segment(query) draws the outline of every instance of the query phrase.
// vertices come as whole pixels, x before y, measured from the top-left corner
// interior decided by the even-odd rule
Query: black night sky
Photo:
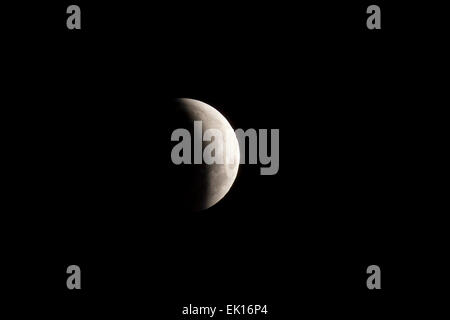
[[[341,1],[310,3],[172,2],[150,4],[78,0],[82,13],[82,30],[68,31],[65,26],[67,1],[33,5],[19,14],[23,22],[14,30],[20,37],[9,34],[11,62],[15,67],[5,88],[12,97],[8,114],[6,143],[11,149],[7,198],[11,200],[8,228],[15,234],[8,267],[20,274],[11,278],[18,295],[31,296],[32,306],[52,317],[75,318],[113,314],[133,318],[183,319],[180,309],[186,304],[268,304],[271,319],[342,316],[358,319],[379,318],[395,307],[400,295],[413,294],[408,267],[421,249],[416,230],[427,202],[420,190],[422,176],[417,172],[418,110],[415,106],[423,101],[412,65],[418,61],[411,53],[418,53],[416,43],[423,35],[419,29],[408,29],[398,17],[405,9],[379,1],[383,14],[381,30],[369,31],[365,25],[367,3],[348,4]],[[216,107],[236,129],[280,129],[280,170],[275,176],[260,176],[260,165],[241,164],[235,183],[224,199],[207,211],[195,213],[171,209],[177,201],[173,177],[166,171],[170,164],[170,113],[164,107],[170,98],[194,98]],[[66,267],[71,264],[81,265],[83,288],[79,293],[66,290]],[[382,267],[382,291],[366,290],[366,268],[373,263]],[[27,273],[32,272],[34,284],[30,288]],[[47,309],[40,299],[51,302]]]

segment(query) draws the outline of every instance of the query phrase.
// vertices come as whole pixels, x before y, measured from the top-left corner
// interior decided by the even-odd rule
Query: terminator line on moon
[[[214,205],[218,202],[227,194],[236,178],[240,160],[239,142],[233,129],[228,121],[219,111],[207,104],[193,99],[181,98],[173,101],[171,108],[171,119],[172,129],[183,128],[192,132],[194,125],[194,121],[201,121],[203,132],[209,129],[220,130],[222,138],[214,142],[220,146],[225,159],[232,159],[223,163],[217,163],[207,164],[203,162],[200,164],[171,164],[170,170],[171,188],[174,203],[170,204],[174,207],[196,211],[206,209]],[[202,140],[202,150],[211,142]]]

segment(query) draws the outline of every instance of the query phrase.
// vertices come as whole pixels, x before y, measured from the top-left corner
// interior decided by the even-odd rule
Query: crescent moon
[[[229,191],[233,184],[237,176],[240,158],[239,144],[235,133],[232,127],[228,121],[221,113],[211,106],[203,102],[197,100],[185,98],[175,99],[175,112],[178,124],[184,123],[186,129],[192,132],[194,121],[202,121],[203,133],[209,129],[215,129],[221,132],[223,139],[218,139],[217,145],[220,145],[224,153],[224,159],[229,160],[222,163],[205,164],[204,161],[200,164],[183,164],[175,166],[173,177],[177,182],[177,191],[179,194],[174,197],[180,199],[183,207],[194,210],[194,211],[207,209],[219,202]],[[203,141],[202,145],[203,149],[211,142]],[[190,137],[195,137],[192,133]]]

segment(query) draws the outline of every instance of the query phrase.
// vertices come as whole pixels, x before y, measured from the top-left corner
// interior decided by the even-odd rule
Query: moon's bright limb
[[[188,169],[190,173],[188,177],[193,177],[191,186],[185,184],[184,188],[190,188],[189,193],[192,195],[186,199],[190,207],[195,210],[201,210],[209,208],[221,200],[229,191],[236,178],[238,170],[240,158],[239,144],[234,131],[230,124],[224,116],[213,107],[200,101],[192,99],[183,98],[176,100],[176,107],[184,117],[188,118],[191,125],[196,121],[202,121],[203,133],[209,129],[214,129],[219,130],[222,134],[223,139],[216,142],[223,145],[224,158],[229,160],[222,164],[215,163],[213,164],[185,164],[182,166],[192,166]],[[203,148],[211,142],[203,141]]]

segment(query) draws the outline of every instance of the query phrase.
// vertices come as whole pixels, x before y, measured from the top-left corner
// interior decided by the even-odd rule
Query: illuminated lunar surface
[[[194,121],[202,121],[202,131],[203,135],[208,129],[215,129],[220,131],[223,139],[217,139],[216,143],[222,145],[223,155],[223,164],[217,163],[207,164],[202,161],[202,164],[189,164],[171,165],[171,179],[173,180],[172,187],[174,205],[185,209],[189,209],[195,211],[206,209],[214,205],[218,202],[228,193],[236,178],[238,170],[240,157],[239,144],[234,131],[230,124],[224,116],[213,107],[200,101],[192,99],[183,98],[175,100],[172,106],[173,110],[173,117],[171,123],[175,124],[175,127],[188,129],[191,133],[191,139],[192,147],[194,144]],[[212,141],[202,141],[202,153],[205,148]],[[191,152],[194,153],[194,146]]]

